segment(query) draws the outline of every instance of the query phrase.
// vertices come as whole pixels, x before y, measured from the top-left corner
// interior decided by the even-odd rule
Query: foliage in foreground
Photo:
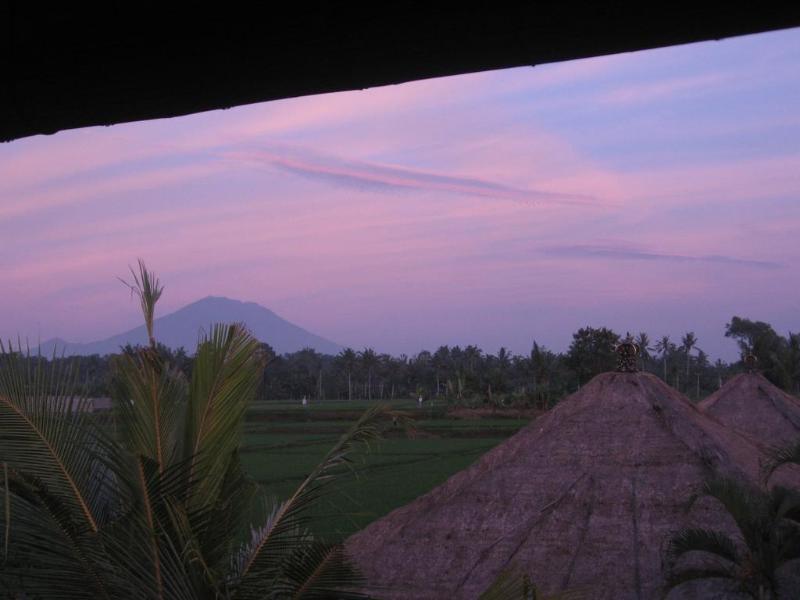
[[[10,348],[0,348],[0,456],[2,460],[0,591],[10,597],[78,598],[348,598],[362,597],[351,590],[361,581],[339,546],[313,539],[305,528],[311,506],[327,489],[339,469],[347,465],[355,445],[376,438],[385,409],[378,406],[367,411],[338,442],[288,500],[281,502],[269,500],[260,488],[243,473],[238,454],[242,418],[259,385],[265,361],[258,342],[240,325],[215,325],[199,343],[190,379],[158,353],[153,333],[153,308],[162,288],[142,263],[133,290],[140,295],[151,346],[119,356],[114,367],[114,428],[97,421],[86,400],[73,395],[74,379],[69,371],[24,359]]]
[[[765,475],[767,479],[773,475],[782,466],[791,464],[800,466],[800,438],[794,443],[782,448],[780,447],[771,451],[769,458],[765,467]]]
[[[672,589],[690,581],[713,580],[733,591],[761,600],[777,598],[795,598],[796,590],[781,589],[778,576],[781,568],[792,561],[800,560],[800,495],[797,491],[777,486],[767,491],[732,479],[714,478],[707,482],[701,495],[716,499],[735,523],[737,530],[735,536],[715,529],[697,528],[683,529],[670,539],[666,548],[666,564],[668,572],[667,590]]]

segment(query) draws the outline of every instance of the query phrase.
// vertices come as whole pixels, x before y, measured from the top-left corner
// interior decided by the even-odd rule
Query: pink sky
[[[676,336],[693,329],[712,356],[734,357],[735,344],[723,338],[724,325],[734,314],[770,321],[781,332],[800,329],[797,277],[800,259],[800,29],[724,41],[274,102],[171,119],[63,132],[0,145],[0,270],[5,292],[0,298],[0,336],[92,341],[138,324],[137,308],[117,279],[141,256],[166,282],[161,314],[210,294],[258,302],[287,319],[343,345],[410,354],[442,344],[477,344],[492,352],[503,346],[526,353],[534,339],[558,350],[566,349],[572,332],[584,324]]]

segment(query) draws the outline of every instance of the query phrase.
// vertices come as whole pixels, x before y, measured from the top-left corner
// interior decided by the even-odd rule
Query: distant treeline
[[[375,400],[419,398],[471,405],[486,404],[549,407],[599,373],[615,369],[616,363],[615,345],[627,337],[604,327],[585,327],[574,333],[568,350],[564,353],[554,352],[534,342],[529,355],[515,355],[503,348],[496,354],[486,353],[476,346],[442,346],[433,352],[423,351],[413,356],[379,354],[369,347],[359,351],[347,349],[335,356],[320,354],[311,348],[278,356],[267,343],[262,345],[269,358],[259,395],[262,400],[298,400],[304,397],[315,402],[364,399]],[[723,381],[745,368],[743,362],[710,361],[692,331],[673,341],[668,335],[654,340],[643,332],[631,336],[641,349],[640,369],[653,373],[694,399],[701,398],[719,388]],[[788,391],[800,393],[800,334],[779,335],[769,324],[733,316],[724,333],[738,343],[742,357],[752,353],[757,359],[756,368],[775,384]],[[75,368],[76,380],[87,395],[94,397],[109,396],[112,382],[113,362],[134,351],[129,345],[117,355],[48,359],[31,356],[30,361],[47,361],[54,368]],[[183,348],[176,351],[159,345],[159,351],[177,368],[190,375],[193,359]]]

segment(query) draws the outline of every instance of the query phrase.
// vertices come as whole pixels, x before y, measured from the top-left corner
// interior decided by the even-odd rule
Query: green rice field
[[[398,430],[357,455],[354,472],[345,472],[332,485],[328,493],[319,504],[311,525],[313,531],[330,539],[342,539],[392,510],[408,503],[466,467],[487,451],[514,433],[528,422],[527,418],[494,414],[484,418],[455,418],[442,406],[417,407],[414,402],[394,403],[395,408],[406,411],[416,421],[417,437],[410,438]],[[246,418],[242,458],[245,469],[273,496],[282,499],[290,495],[368,404],[333,402],[303,408],[299,403],[259,402],[252,407]]]

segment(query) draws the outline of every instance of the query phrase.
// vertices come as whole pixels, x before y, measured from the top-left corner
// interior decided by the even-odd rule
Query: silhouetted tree
[[[366,348],[359,353],[360,362],[362,367],[367,374],[367,398],[372,401],[372,379],[374,371],[378,364],[378,356],[372,348]]]
[[[669,336],[665,335],[657,341],[655,348],[661,355],[663,366],[663,378],[666,383],[667,380],[667,359],[673,347],[674,347],[670,340]]]
[[[343,368],[347,376],[348,401],[352,401],[352,374],[358,363],[358,354],[351,348],[345,348],[337,357],[337,364]]]
[[[586,327],[578,330],[573,336],[573,340],[567,353],[566,360],[567,365],[574,371],[578,378],[579,385],[583,384],[596,375],[606,371],[614,370],[616,363],[615,347],[619,340],[619,335],[608,328],[603,327],[599,328]]]

